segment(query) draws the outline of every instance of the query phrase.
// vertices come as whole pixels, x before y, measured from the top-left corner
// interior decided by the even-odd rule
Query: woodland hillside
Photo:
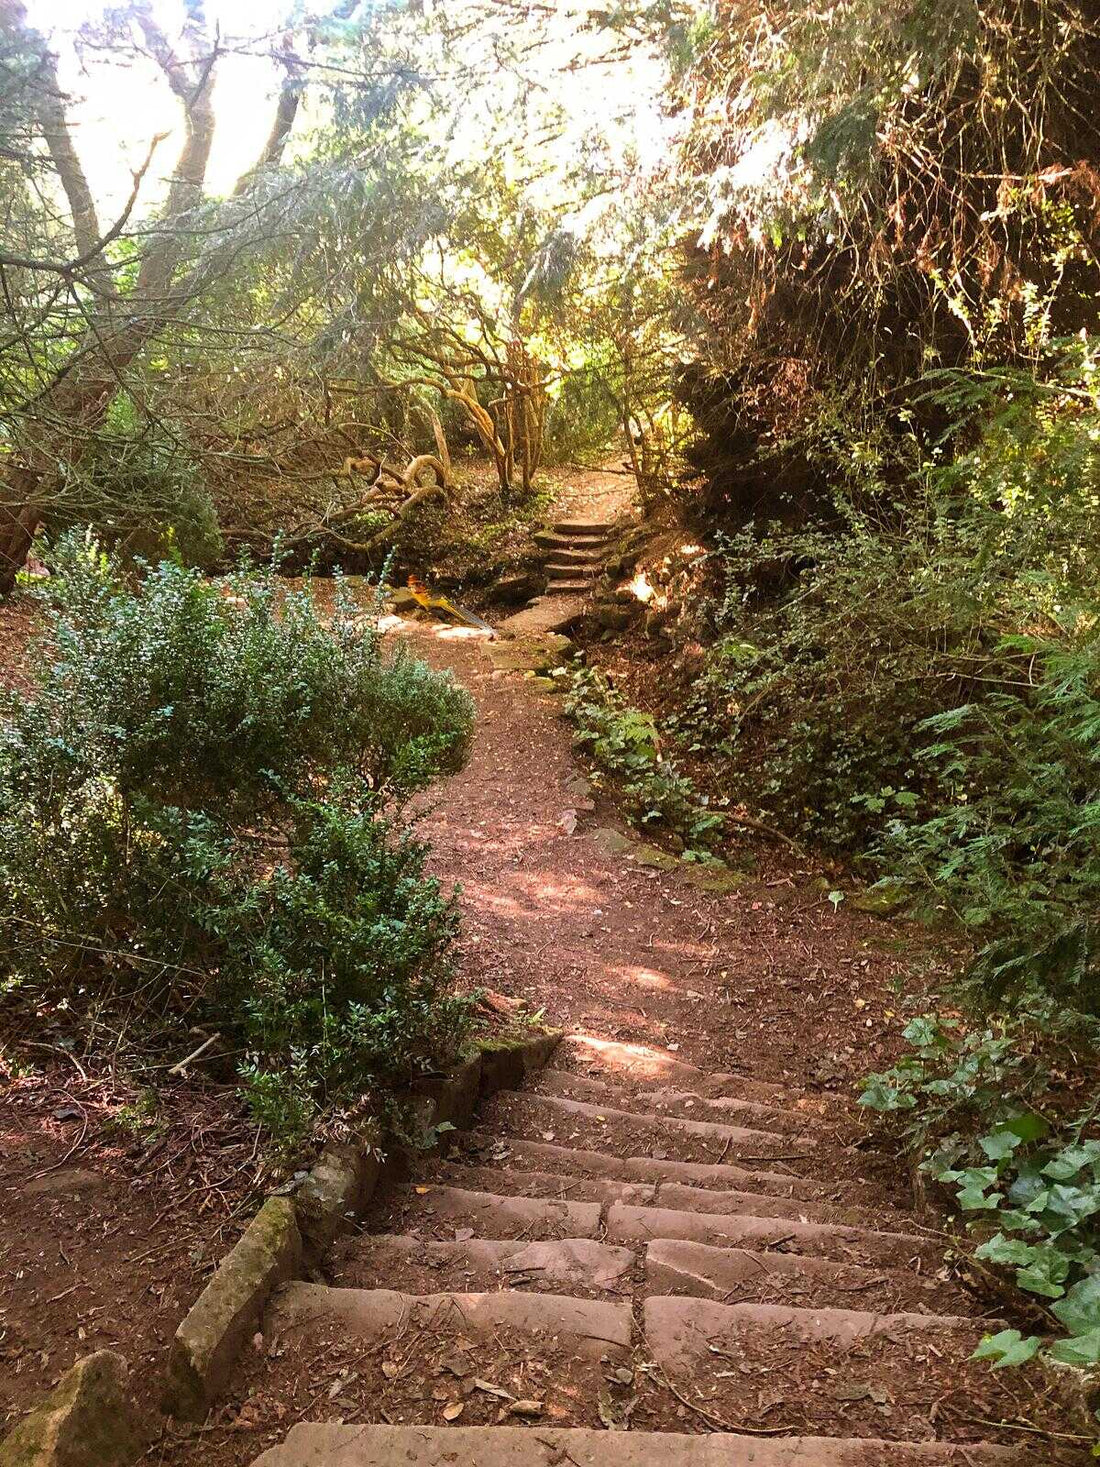
[[[469,688],[389,634],[410,577],[493,624],[546,589],[546,549],[560,551],[579,601],[548,677],[596,795],[644,837],[651,860],[704,881],[799,882],[828,918],[896,922],[905,935],[877,1050],[851,1089],[891,1159],[916,1157],[934,1202],[964,1231],[1011,1324],[978,1359],[1100,1367],[1100,580],[1100,16],[1090,0],[567,0],[326,0],[313,6],[185,0],[0,0],[0,632],[5,638],[0,753],[0,1078],[30,1074],[36,1043],[156,1096],[171,1062],[214,1034],[237,1117],[272,1176],[373,1109],[409,1141],[408,1083],[452,1065],[496,1012],[469,978],[463,898],[438,875],[421,821],[483,733]]]

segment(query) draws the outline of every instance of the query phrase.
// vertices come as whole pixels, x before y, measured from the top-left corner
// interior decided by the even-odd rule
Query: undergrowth
[[[576,727],[573,743],[593,760],[598,770],[615,780],[623,809],[632,823],[643,831],[660,834],[684,854],[685,859],[707,859],[719,843],[726,821],[722,813],[711,808],[708,799],[663,751],[660,729],[652,715],[626,706],[620,695],[600,672],[580,665],[573,673],[564,708]]]
[[[474,715],[467,693],[400,650],[387,656],[370,616],[340,592],[331,627],[320,622],[308,589],[285,594],[273,572],[243,572],[221,587],[172,562],[148,568],[136,582],[93,544],[73,537],[61,547],[46,592],[52,608],[30,695],[5,697],[0,725],[0,994],[64,1046],[119,1042],[138,1062],[152,1050],[179,1050],[195,1026],[218,1031],[237,1057],[243,1084],[257,1112],[286,1145],[300,1138],[323,1113],[350,1104],[367,1089],[393,1086],[454,1053],[472,1023],[468,1002],[452,992],[451,951],[458,925],[454,899],[425,874],[426,849],[404,816],[409,797],[465,760]]]
[[[1040,1036],[1018,1020],[968,1030],[955,1018],[926,1015],[911,1020],[903,1033],[910,1050],[892,1069],[868,1076],[859,1102],[889,1122],[892,1134],[921,1153],[920,1168],[933,1181],[948,1189],[975,1242],[974,1258],[1010,1270],[1016,1288],[1043,1320],[1043,1331],[1062,1334],[1045,1348],[1051,1360],[1077,1366],[1100,1366],[1100,1141],[1086,1134],[1100,1105],[1097,1099],[1068,1116]],[[1007,1329],[983,1340],[975,1355],[1000,1367],[1022,1364],[1044,1349],[1042,1335]]]

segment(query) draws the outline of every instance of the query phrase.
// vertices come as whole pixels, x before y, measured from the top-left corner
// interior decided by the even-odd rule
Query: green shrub
[[[86,454],[68,469],[65,496],[47,517],[47,532],[54,538],[89,520],[102,544],[130,560],[140,557],[156,558],[170,553],[188,565],[212,569],[224,555],[224,544],[215,508],[199,467],[185,447],[181,428],[170,432],[139,421],[130,400],[122,393],[112,403],[105,430],[92,441]]]
[[[341,593],[331,628],[319,621],[308,592],[284,594],[272,573],[237,576],[228,594],[174,563],[152,568],[135,587],[92,545],[68,542],[47,592],[55,603],[35,689],[28,699],[6,698],[0,730],[0,971],[9,990],[46,1009],[137,1024],[144,1040],[172,1041],[173,1030],[200,1021],[216,1026],[247,1053],[246,1076],[261,1113],[299,1131],[319,1109],[368,1086],[390,1083],[453,1051],[469,1024],[467,1008],[449,989],[455,906],[424,873],[426,850],[403,823],[404,804],[436,775],[462,767],[472,728],[472,702],[464,691],[400,651],[388,657],[376,632]]]

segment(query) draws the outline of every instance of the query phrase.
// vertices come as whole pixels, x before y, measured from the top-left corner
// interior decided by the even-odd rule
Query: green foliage
[[[957,446],[954,455],[911,435],[906,501],[876,486],[876,456],[870,453],[853,487],[837,489],[835,530],[746,530],[716,539],[717,591],[709,613],[715,639],[676,726],[716,765],[719,778],[781,823],[830,849],[866,854],[925,907],[973,931],[984,949],[971,974],[973,990],[992,1006],[1025,1004],[1033,1014],[1100,1017],[1100,981],[1092,916],[1100,889],[1100,743],[1100,573],[1091,549],[1100,530],[1100,424],[1095,339],[1051,342],[1039,369],[931,374],[925,393],[950,420],[944,439]]]
[[[77,524],[90,524],[103,544],[130,559],[170,554],[184,563],[210,570],[220,560],[224,549],[216,511],[198,467],[176,435],[138,421],[131,399],[122,395],[112,404],[105,429],[68,468],[65,491],[47,520],[47,532],[52,538]]]
[[[582,667],[576,669],[564,707],[578,728],[573,742],[590,755],[599,768],[615,778],[630,820],[644,830],[666,831],[682,844],[688,856],[703,857],[717,845],[725,823],[723,815],[711,809],[708,800],[662,751],[660,733],[653,716],[625,706],[620,696],[598,671]]]
[[[319,621],[308,591],[284,593],[272,573],[242,573],[223,589],[169,562],[131,585],[93,544],[72,539],[63,546],[48,592],[54,607],[33,694],[6,698],[0,730],[0,973],[9,992],[59,1017],[68,1013],[136,1027],[151,1042],[177,1043],[172,1034],[199,1019],[217,1026],[248,1055],[244,1073],[259,1111],[293,1139],[319,1111],[370,1085],[390,1083],[459,1044],[469,1018],[448,987],[454,905],[424,873],[426,850],[401,823],[402,806],[437,774],[462,767],[473,723],[469,695],[402,652],[387,658],[372,624],[341,594],[331,628]]]
[[[1050,1346],[1051,1357],[1067,1364],[1096,1364],[1100,1355],[1100,1140],[1084,1135],[1094,1121],[1095,1103],[1072,1122],[1052,1123],[1041,1111],[1049,1073],[1028,1032],[1019,1023],[965,1033],[957,1020],[926,1015],[911,1021],[903,1033],[912,1050],[892,1070],[868,1076],[859,1103],[893,1121],[894,1131],[926,1149],[920,1168],[942,1186],[953,1189],[955,1205],[979,1240],[973,1256],[1010,1273],[1018,1290],[1045,1302],[1053,1319],[1068,1335]],[[1023,1364],[1039,1351],[1040,1339],[1006,1331],[984,1340],[973,1358],[993,1360],[995,1368]]]

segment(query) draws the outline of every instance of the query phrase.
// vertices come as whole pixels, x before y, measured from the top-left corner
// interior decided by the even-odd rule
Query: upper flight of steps
[[[548,577],[546,595],[586,593],[599,574],[612,524],[608,519],[590,518],[565,518],[554,523],[550,529],[538,532],[533,538],[548,553],[544,566]]]
[[[778,1467],[1017,1467],[1077,1460],[997,1426],[1034,1409],[1023,1381],[967,1361],[982,1334],[1000,1327],[944,1269],[942,1245],[921,1232],[902,1199],[859,1176],[859,1161],[836,1103],[732,1075],[706,1073],[641,1047],[573,1035],[526,1090],[496,1094],[446,1156],[423,1159],[408,1179],[380,1191],[359,1235],[339,1242],[322,1278],[286,1285],[267,1312],[260,1349],[238,1384],[274,1440],[256,1467]]]
[[[537,532],[534,538],[547,554],[544,564],[548,577],[545,594],[532,598],[524,608],[505,619],[497,629],[506,635],[520,637],[568,631],[584,613],[587,596],[601,571],[612,527],[611,520],[595,517],[557,519],[550,528]]]

